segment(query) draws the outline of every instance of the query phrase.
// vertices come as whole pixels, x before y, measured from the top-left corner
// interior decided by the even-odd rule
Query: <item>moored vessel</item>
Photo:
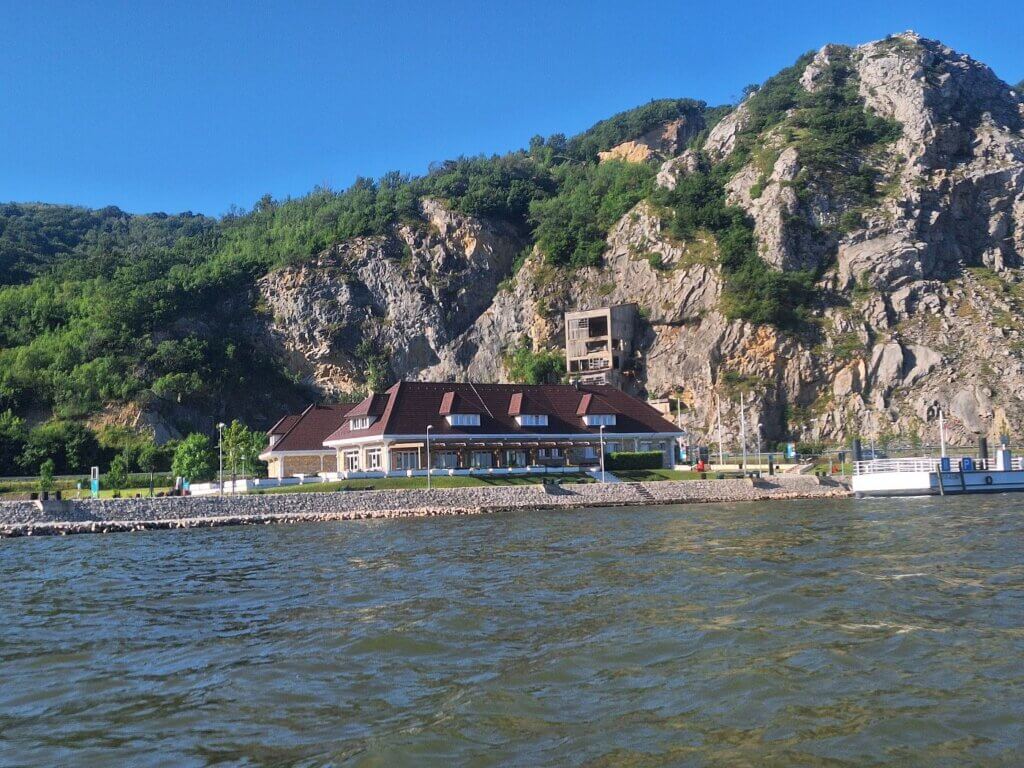
[[[947,456],[886,459],[874,458],[869,460],[855,461],[851,486],[856,496],[903,496],[944,495],[1024,491],[1024,458],[1012,456],[1010,448],[1004,445],[997,450],[995,459],[966,456],[955,458]]]

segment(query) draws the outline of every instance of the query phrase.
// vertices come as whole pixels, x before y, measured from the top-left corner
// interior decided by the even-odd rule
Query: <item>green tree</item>
[[[217,465],[217,459],[210,440],[206,435],[199,433],[192,433],[177,446],[172,463],[172,472],[174,476],[184,478],[190,482],[205,481],[212,479],[216,473]]]
[[[24,450],[27,433],[23,420],[15,415],[9,408],[0,414],[0,475],[10,475],[17,474],[17,462]]]
[[[224,432],[223,443],[224,456],[226,464],[230,471],[233,485],[240,470],[245,477],[249,472],[257,469],[259,462],[258,456],[265,444],[265,436],[260,432],[251,429],[237,420],[233,420]]]
[[[535,352],[531,349],[528,341],[524,340],[513,351],[505,356],[504,363],[509,379],[513,382],[534,385],[559,383],[563,380],[565,373],[565,362],[564,357],[560,352],[544,350]]]
[[[393,382],[393,373],[391,368],[389,355],[371,340],[365,337],[356,348],[356,357],[359,358],[365,368],[366,385],[370,392],[380,392],[390,387]]]
[[[138,465],[140,470],[149,474],[149,494],[152,498],[154,494],[154,473],[158,465],[160,458],[160,450],[153,442],[147,442],[140,449],[138,455]]]
[[[41,463],[40,467],[39,486],[40,492],[49,492],[53,489],[55,465],[53,459],[47,459]]]
[[[54,421],[35,427],[29,432],[25,447],[19,462],[25,471],[37,471],[43,461],[53,459],[57,473],[71,473],[84,471],[96,463],[99,455],[99,446],[95,434],[81,423],[66,421]]]
[[[128,484],[128,460],[123,453],[114,457],[110,464],[106,477],[106,483],[111,490],[118,492],[126,488]]]

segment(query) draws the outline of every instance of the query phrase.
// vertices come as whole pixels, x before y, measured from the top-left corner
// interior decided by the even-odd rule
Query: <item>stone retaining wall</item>
[[[495,486],[443,489],[318,492],[253,495],[63,501],[37,504],[20,502],[0,504],[0,536],[30,535],[254,523],[356,519],[479,513],[532,508],[556,508],[712,502],[752,501],[762,499],[849,495],[844,485],[821,484],[816,477],[782,477],[770,480],[720,480],[640,483]]]

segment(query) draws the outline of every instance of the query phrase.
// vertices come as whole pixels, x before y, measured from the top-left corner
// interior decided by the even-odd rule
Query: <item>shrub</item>
[[[534,385],[559,383],[565,378],[565,360],[563,355],[556,351],[543,350],[534,352],[525,338],[513,351],[505,355],[504,363],[510,382]]]
[[[613,452],[606,455],[605,462],[605,468],[609,470],[629,470],[662,469],[664,459],[662,451],[639,451],[637,452]]]
[[[55,466],[52,459],[47,459],[40,465],[39,488],[40,492],[48,492],[53,489],[54,481],[54,472]]]

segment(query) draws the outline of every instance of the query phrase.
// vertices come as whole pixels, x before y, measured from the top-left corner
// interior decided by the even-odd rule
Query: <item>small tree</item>
[[[503,361],[509,379],[513,382],[534,385],[560,383],[565,375],[565,363],[563,355],[555,351],[542,350],[537,352],[533,351],[528,341],[524,338],[518,346],[506,354]]]
[[[55,464],[52,459],[47,459],[41,463],[40,467],[39,486],[40,492],[47,493],[53,490],[54,480]]]
[[[265,446],[266,439],[264,434],[249,428],[235,419],[224,432],[223,445],[225,461],[230,470],[232,478],[232,488],[239,470],[245,477],[249,470],[254,470],[259,462],[259,454]]]
[[[139,451],[138,459],[139,469],[149,474],[149,494],[152,498],[154,494],[154,474],[158,461],[159,450],[153,442],[146,442]]]
[[[208,480],[212,478],[216,471],[216,458],[209,438],[205,435],[198,433],[192,433],[180,443],[175,451],[172,463],[172,472],[175,476],[184,478],[190,482]]]
[[[106,478],[106,482],[112,491],[118,492],[126,488],[128,484],[128,461],[125,454],[121,453],[114,457],[110,464]]]

